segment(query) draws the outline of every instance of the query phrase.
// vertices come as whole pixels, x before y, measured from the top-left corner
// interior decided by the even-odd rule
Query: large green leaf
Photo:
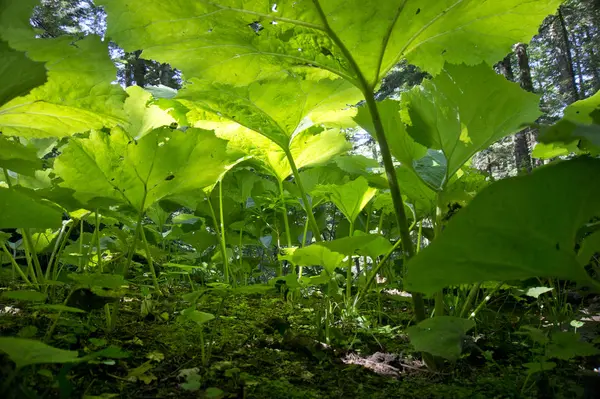
[[[14,188],[6,188],[0,186],[0,228],[58,228],[61,224],[62,214],[61,210],[57,206],[38,197],[34,191],[26,190],[18,190]]]
[[[358,178],[342,185],[326,185],[320,186],[312,191],[318,194],[324,196],[334,203],[350,223],[353,223],[370,200],[375,196],[377,189],[370,187],[366,178],[359,176]]]
[[[109,200],[109,203],[126,203],[138,209],[146,209],[157,201],[171,195],[193,192],[215,183],[220,177],[237,158],[236,154],[227,153],[227,142],[216,137],[213,132],[192,128],[184,132],[167,128],[157,128],[139,140],[130,139],[123,130],[117,128],[108,133],[94,130],[87,139],[73,139],[54,163],[56,172],[64,181],[60,185],[75,190],[75,198],[85,203],[93,203],[97,200]]]
[[[179,93],[178,97],[184,105],[192,110],[192,115],[203,115],[193,110],[201,109],[220,116],[224,120],[233,121],[265,136],[284,149],[288,149],[294,134],[316,123],[326,123],[345,126],[343,120],[346,116],[342,109],[361,100],[360,93],[354,86],[330,73],[309,68],[297,68],[291,73],[283,73],[267,79],[254,82],[247,86],[242,87],[194,79]],[[349,113],[354,114],[355,110],[350,109]]]
[[[411,341],[416,350],[429,353],[435,356],[439,356],[449,360],[457,360],[462,351],[462,345],[466,332],[475,326],[475,322],[472,320],[449,316],[438,316],[422,321],[418,325],[407,328],[407,332]]]
[[[232,126],[231,130],[222,130],[217,133],[219,137],[229,140],[229,146],[243,152],[251,157],[261,167],[281,181],[292,175],[292,169],[284,151],[279,145],[269,139],[254,131],[243,128]],[[322,164],[327,162],[337,155],[344,153],[351,149],[351,145],[347,141],[344,134],[337,129],[333,129],[318,133],[314,133],[309,129],[303,131],[295,136],[289,145],[289,149],[297,167],[300,168]]]
[[[78,352],[60,349],[49,346],[40,341],[29,339],[10,337],[0,337],[0,351],[5,352],[8,356],[15,364],[18,370],[29,365],[38,364],[65,363],[73,363],[81,360],[78,356]]]
[[[151,131],[156,128],[173,124],[175,120],[168,112],[162,109],[158,105],[150,104],[152,98],[152,94],[138,86],[129,86],[126,90],[129,97],[125,102],[124,107],[130,123],[127,130],[130,135],[136,139],[139,139]]]
[[[284,258],[290,261],[295,265],[302,266],[321,266],[330,274],[334,273],[335,268],[340,266],[345,256],[345,255],[332,251],[326,247],[321,245],[309,245],[309,246],[297,249],[293,252],[294,253]]]
[[[381,119],[384,125],[386,138],[393,156],[404,165],[408,167],[412,167],[414,161],[424,157],[427,151],[426,147],[418,143],[409,135],[401,118],[400,105],[398,101],[387,99],[377,104]],[[375,139],[376,135],[371,116],[367,108],[363,105],[359,110],[355,119],[358,124],[364,129]]]
[[[420,143],[429,148],[442,150],[447,160],[446,181],[478,151],[487,147],[501,138],[519,130],[523,124],[533,122],[541,114],[538,108],[539,96],[522,90],[518,85],[508,81],[484,64],[472,66],[446,64],[441,74],[406,93],[402,97],[403,104],[407,107],[410,118],[408,132]]]
[[[0,168],[7,169],[22,174],[30,176],[34,176],[36,171],[42,168],[42,162],[37,156],[36,150],[30,146],[27,147],[18,142],[9,139],[2,135],[0,138]]]
[[[43,63],[35,62],[31,60],[23,53],[10,48],[6,42],[0,40],[0,57],[3,61],[0,65],[0,105],[1,105],[18,96],[26,95],[32,89],[46,82],[46,70]]]
[[[108,55],[108,43],[100,38],[91,35],[79,40],[67,36],[48,39],[39,39],[29,24],[31,13],[37,1],[25,0],[17,2],[13,1],[0,3],[0,38],[8,43],[10,47],[26,53],[31,60],[45,64],[48,74],[47,83],[32,90],[28,95],[14,98],[5,104],[0,104],[0,128],[4,134],[28,137],[61,137],[95,128],[124,122],[123,103],[126,94],[119,85],[112,84],[116,76],[116,68]]]
[[[561,3],[557,0],[509,0],[492,2],[484,0],[390,0],[386,1],[364,0],[286,0],[277,2],[262,0],[245,1],[229,0],[172,4],[157,0],[101,0],[108,14],[108,35],[127,51],[144,49],[143,57],[170,63],[189,77],[198,76],[211,80],[237,85],[244,85],[298,65],[312,65],[331,71],[355,83],[359,80],[355,64],[359,67],[371,89],[402,56],[426,70],[435,73],[439,72],[445,62],[474,64],[484,61],[491,64],[502,58],[515,42],[528,42],[543,19]],[[344,43],[345,49],[340,48],[339,42]]]
[[[436,205],[436,191],[427,185],[417,174],[415,170],[405,166],[401,166],[396,169],[397,178],[402,194],[407,197],[407,201],[413,205],[418,215],[429,215]]]
[[[582,341],[579,334],[570,332],[561,332],[563,331],[552,334],[551,342],[546,346],[546,350],[545,354],[548,359],[552,358],[564,360],[568,360],[580,356],[591,356],[599,354],[600,352],[592,343]]]
[[[446,286],[485,281],[519,280],[534,277],[553,276],[588,283],[590,279],[578,261],[575,249],[577,231],[594,216],[600,215],[600,203],[596,200],[600,194],[600,187],[597,180],[600,173],[600,159],[582,158],[541,167],[530,175],[508,179],[491,184],[480,193],[464,208],[451,219],[443,233],[428,247],[424,249],[408,263],[407,289],[430,294]]]
[[[323,246],[334,252],[345,255],[353,256],[354,255],[365,255],[374,259],[389,252],[393,247],[389,241],[381,235],[377,234],[362,234],[350,237],[346,237],[330,241],[326,241],[315,244]]]
[[[566,155],[572,152],[579,153],[587,151],[597,154],[600,150],[600,91],[593,96],[583,100],[578,101],[570,105],[565,109],[563,117],[559,122],[551,126],[542,128],[539,137],[541,143],[534,149],[534,155],[540,158],[548,158],[552,156]]]

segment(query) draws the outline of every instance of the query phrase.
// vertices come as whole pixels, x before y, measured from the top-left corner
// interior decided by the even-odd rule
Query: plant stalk
[[[314,237],[318,242],[323,241],[315,218],[313,213],[312,206],[309,202],[307,195],[300,177],[299,172],[296,165],[290,150],[288,149],[284,149],[287,158],[290,164],[297,186],[301,193],[303,205],[312,228]]]
[[[283,184],[281,180],[277,179],[279,187],[280,197],[282,204],[283,212],[283,217],[285,229],[287,244],[288,247],[292,247],[292,242],[289,223],[287,205],[286,207]]]

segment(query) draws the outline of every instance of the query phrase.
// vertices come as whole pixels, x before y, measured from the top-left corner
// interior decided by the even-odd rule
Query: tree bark
[[[590,46],[589,54],[590,64],[591,64],[589,70],[592,76],[593,94],[600,89],[600,62],[597,53],[593,50],[594,46]],[[585,26],[585,31],[586,41],[593,42],[593,37],[590,31],[589,26]]]
[[[559,7],[558,13],[555,19],[555,32],[559,42],[557,47],[559,56],[558,58],[560,70],[562,76],[561,83],[567,95],[567,103],[572,103],[576,101],[580,98],[579,92],[577,86],[571,51],[571,45],[562,11],[561,12],[562,7]]]
[[[515,80],[514,73],[512,67],[512,53],[509,53],[497,66],[501,74],[505,76],[507,80],[514,82]]]
[[[537,133],[534,129],[526,128],[514,136],[514,149],[515,163],[518,170],[526,170],[527,172],[531,172],[533,166],[530,154],[530,141],[533,143],[537,137]],[[525,91],[534,92],[534,91],[529,62],[529,58],[527,52],[527,46],[522,43],[518,43],[515,47],[515,53],[517,57],[519,68],[519,77],[520,85]]]
[[[134,52],[134,56],[135,54],[133,69],[133,74],[136,85],[143,87],[146,85],[146,81],[145,77],[147,69],[145,64],[145,60],[139,58],[141,54],[141,50],[138,50]]]

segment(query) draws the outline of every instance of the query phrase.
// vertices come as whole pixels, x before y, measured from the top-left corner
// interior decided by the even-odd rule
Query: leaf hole
[[[416,11],[416,14],[414,15],[416,15],[420,14],[421,10],[419,7]]]

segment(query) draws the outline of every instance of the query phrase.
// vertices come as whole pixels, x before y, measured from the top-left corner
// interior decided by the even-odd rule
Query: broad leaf
[[[163,110],[157,105],[150,104],[152,97],[151,93],[137,86],[131,86],[126,89],[129,96],[126,100],[124,106],[125,112],[127,113],[130,124],[127,128],[127,131],[132,138],[139,139],[156,128],[173,124],[175,120],[168,112]]]
[[[413,161],[424,157],[428,148],[418,143],[409,135],[401,118],[399,102],[387,99],[377,104],[380,115],[384,126],[386,138],[392,155],[405,166],[412,167]],[[359,110],[355,119],[357,123],[371,135],[376,140],[376,135],[371,116],[366,106],[362,106]]]
[[[547,358],[553,358],[563,360],[568,360],[580,356],[591,356],[599,354],[600,352],[595,346],[588,342],[582,342],[579,334],[568,332],[557,332],[553,334],[552,333],[551,342],[547,345],[545,354]]]
[[[475,326],[475,322],[472,320],[449,316],[437,316],[425,320],[414,326],[410,327],[406,330],[411,342],[417,351],[426,352],[435,356],[439,356],[449,360],[457,360],[462,351],[462,345],[466,332]]]
[[[600,194],[597,178],[600,173],[600,159],[581,158],[539,168],[531,175],[507,179],[490,185],[480,193],[464,208],[451,219],[443,233],[428,247],[424,249],[408,263],[407,289],[430,294],[447,286],[484,281],[518,280],[533,277],[556,277],[589,283],[589,278],[578,260],[574,249],[577,230],[600,212],[600,203],[595,200]]]
[[[535,153],[540,157],[546,158],[550,155],[566,155],[570,152],[580,153],[583,149],[597,154],[600,150],[600,91],[593,96],[583,100],[578,101],[565,108],[563,118],[555,124],[549,127],[543,127],[540,132],[539,139],[543,144],[536,146]],[[550,149],[554,149],[554,153],[550,152]]]
[[[14,98],[28,94],[30,90],[46,82],[46,70],[43,63],[35,62],[26,57],[25,53],[17,51],[9,47],[7,43],[0,40],[0,59],[2,59],[2,64],[0,64],[0,105],[5,103]]]
[[[44,305],[36,306],[36,309],[40,309],[53,311],[57,312],[78,313],[86,313],[86,311],[78,308],[73,307],[60,304],[46,304],[48,305]]]
[[[22,50],[28,50],[28,55],[36,61],[45,61],[49,71],[48,82],[44,85],[34,89],[27,96],[15,98],[0,107],[0,126],[4,134],[26,137],[62,137],[96,128],[123,123],[125,116],[122,109],[125,93],[119,86],[111,84],[117,72],[108,56],[107,44],[101,42],[99,38],[90,36],[77,42],[77,46],[71,45],[72,38],[64,37],[53,39],[38,39],[28,43]]]
[[[313,65],[336,73],[350,81],[359,81],[353,62],[359,67],[371,89],[402,57],[432,73],[440,72],[445,61],[474,64],[484,61],[491,64],[502,58],[515,42],[527,42],[536,33],[538,24],[560,4],[559,0],[539,1],[510,0],[494,2],[482,0],[459,1],[453,0],[392,0],[386,1],[342,0],[320,1],[298,0],[241,2],[234,0],[175,5],[156,0],[101,0],[108,13],[108,35],[127,51],[144,50],[143,57],[169,63],[180,69],[186,77],[201,76],[206,79],[244,86],[265,76],[300,65]],[[347,50],[342,50],[332,38],[331,31]]]
[[[75,198],[84,203],[93,204],[100,200],[108,200],[108,203],[123,203],[131,205],[136,209],[146,209],[154,203],[170,195],[195,191],[215,183],[234,161],[238,157],[227,152],[225,141],[217,138],[212,132],[193,128],[184,132],[167,128],[160,128],[152,131],[138,141],[131,139],[120,129],[113,129],[110,134],[103,132],[93,131],[88,139],[73,139],[54,163],[56,172],[64,181],[60,185],[75,190]]]
[[[0,3],[0,38],[8,43],[10,47],[25,53],[31,60],[45,64],[48,74],[47,83],[34,89],[27,95],[14,98],[5,104],[0,103],[0,124],[3,134],[27,137],[62,137],[92,129],[124,122],[125,116],[122,109],[125,93],[119,85],[112,85],[116,75],[116,69],[108,54],[108,44],[96,36],[90,35],[80,40],[67,36],[39,39],[29,22],[33,8],[39,2],[34,0],[24,0],[19,2],[9,1]]]
[[[583,239],[582,243],[577,256],[579,261],[582,266],[585,266],[590,263],[592,256],[600,251],[600,230],[598,230]]]
[[[368,182],[364,177],[361,176],[356,179],[342,185],[326,185],[320,186],[313,191],[324,196],[334,203],[350,223],[354,223],[360,213],[367,204],[374,196],[377,190],[375,188],[369,187]]]
[[[254,131],[233,126],[229,131],[217,130],[217,136],[229,140],[229,146],[252,157],[252,161],[260,167],[281,181],[292,175],[292,169],[283,149],[276,143]],[[305,130],[294,137],[289,146],[291,154],[298,168],[326,163],[334,157],[351,149],[351,145],[347,141],[344,134],[337,129],[333,129],[313,134],[310,130]]]
[[[413,169],[401,165],[396,171],[398,182],[402,195],[407,197],[408,202],[414,205],[417,215],[429,215],[435,209],[436,199],[436,192],[421,179]]]
[[[325,247],[320,245],[309,245],[309,246],[297,249],[290,255],[284,258],[290,260],[294,265],[301,266],[322,266],[329,274],[333,274],[336,267],[340,267],[345,255],[332,251]]]
[[[348,155],[346,156],[339,156],[334,159],[335,164],[342,170],[348,173],[356,175],[366,174],[372,169],[376,169],[381,168],[377,160],[360,155]]]
[[[360,92],[350,84],[332,74],[312,68],[295,68],[293,72],[279,74],[268,79],[256,81],[245,87],[217,83],[194,79],[176,97],[190,110],[201,109],[243,126],[264,136],[283,149],[289,148],[294,133],[301,131],[316,123],[330,122],[335,125],[341,123],[337,114],[331,111],[339,111],[361,100]]]
[[[12,299],[22,301],[41,302],[47,300],[47,295],[43,293],[36,291],[4,291],[1,296],[4,298]]]
[[[181,312],[182,317],[186,319],[194,322],[200,325],[207,323],[209,321],[214,319],[216,317],[212,314],[208,313],[199,311],[192,308],[188,308]]]
[[[81,360],[78,356],[78,352],[60,349],[49,346],[37,340],[9,337],[0,337],[0,351],[5,352],[8,356],[15,364],[18,370],[29,365],[38,364],[65,363],[73,363]]]
[[[523,363],[523,367],[527,368],[527,373],[529,374],[533,374],[539,372],[545,371],[549,371],[555,368],[556,367],[556,363],[552,362],[541,361],[537,362]]]
[[[393,247],[387,239],[378,234],[362,234],[350,237],[346,237],[330,241],[326,241],[315,244],[323,246],[334,252],[349,256],[358,255],[365,255],[374,259],[389,252]]]
[[[34,191],[0,187],[0,224],[0,228],[56,228],[61,225],[62,211],[55,205],[38,197]]]
[[[447,160],[446,181],[478,151],[487,147],[501,138],[519,130],[523,124],[533,122],[541,114],[538,108],[539,96],[526,92],[517,85],[508,81],[484,64],[473,66],[447,64],[441,73],[430,81],[425,81],[422,86],[416,87],[402,96],[402,103],[407,107],[410,118],[408,132],[416,141],[429,148],[442,150]]]
[[[0,168],[8,169],[17,173],[29,176],[35,176],[36,170],[42,169],[42,162],[38,157],[35,148],[27,147],[16,141],[11,140],[2,135],[0,138]]]

